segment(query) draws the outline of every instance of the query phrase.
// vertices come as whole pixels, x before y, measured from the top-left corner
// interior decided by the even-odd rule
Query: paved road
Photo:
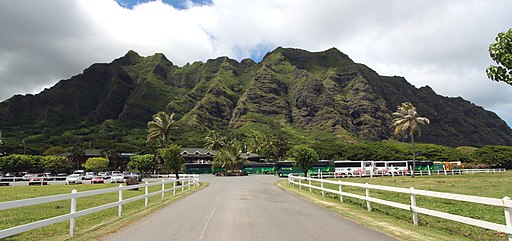
[[[296,196],[280,189],[273,184],[278,178],[271,176],[225,177],[215,177],[208,175],[201,177],[201,181],[209,182],[210,186],[181,200],[162,210],[131,225],[115,234],[109,236],[104,240],[117,240],[121,241],[136,240],[173,240],[188,241],[192,240],[207,241],[237,241],[244,240],[279,241],[288,240],[292,241],[348,240],[352,241],[363,240],[396,240],[383,234],[365,228],[351,221],[344,219],[332,212],[303,200]]]

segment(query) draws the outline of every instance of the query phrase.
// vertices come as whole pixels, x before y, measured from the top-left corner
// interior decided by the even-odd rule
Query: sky
[[[414,0],[360,0],[356,1],[338,0],[193,0],[55,0],[49,1],[17,0],[2,0],[0,4],[0,102],[17,94],[34,94],[52,86],[60,80],[79,74],[93,63],[107,63],[123,55],[129,50],[133,50],[144,56],[163,53],[175,64],[181,66],[187,63],[225,56],[238,60],[249,58],[259,61],[268,52],[279,46],[305,49],[309,51],[321,51],[334,47],[345,53],[356,62],[365,64],[382,75],[393,76],[402,76],[418,88],[427,85],[443,96],[461,97],[496,113],[512,127],[512,86],[489,80],[485,74],[485,69],[493,62],[488,53],[488,45],[494,42],[496,35],[512,27],[512,0]]]

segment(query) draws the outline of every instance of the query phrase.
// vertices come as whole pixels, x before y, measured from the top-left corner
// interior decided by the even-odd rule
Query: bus
[[[187,174],[211,174],[211,173],[215,174],[217,172],[222,171],[225,169],[223,168],[218,168],[214,171],[212,171],[212,164],[210,163],[185,163],[184,166],[185,171],[183,171]]]
[[[375,170],[375,174],[380,175],[387,175],[388,171],[388,166],[386,161],[375,161],[374,165]]]
[[[291,173],[295,173],[302,174],[303,173],[301,169],[300,168],[295,166],[295,162],[293,161],[281,161],[276,163],[275,162],[273,173],[274,171],[274,175],[281,177],[287,176],[287,175]]]
[[[423,171],[434,170],[434,162],[432,161],[415,161],[416,166],[415,171]],[[413,162],[414,161],[408,160],[407,163],[409,170],[412,170]]]
[[[310,176],[312,174],[318,174],[319,170],[322,173],[327,173],[332,172],[332,168],[331,161],[327,160],[320,160],[311,168],[308,171],[308,176]]]
[[[335,161],[334,163],[335,175],[344,177],[345,176],[355,176],[362,175],[364,171],[364,162],[362,161],[353,161],[348,160],[344,161]]]
[[[243,165],[243,171],[247,172],[249,174],[273,174],[273,172],[275,164],[273,163],[247,163]]]
[[[388,161],[386,162],[389,175],[407,175],[409,171],[408,164],[408,162],[406,161]]]

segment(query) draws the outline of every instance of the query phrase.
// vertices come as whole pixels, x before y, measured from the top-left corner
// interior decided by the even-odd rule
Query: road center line
[[[215,207],[212,211],[209,217],[208,218],[203,230],[201,235],[199,239],[199,241],[201,241],[205,232],[210,221],[210,220],[214,214],[216,210],[217,207]]]

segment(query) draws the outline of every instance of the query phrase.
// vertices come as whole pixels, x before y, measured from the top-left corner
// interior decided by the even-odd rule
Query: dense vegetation
[[[175,113],[172,120],[177,128],[168,141],[186,147],[200,147],[204,145],[206,135],[211,129],[225,135],[248,137],[272,134],[276,138],[285,137],[289,146],[300,144],[338,146],[342,144],[389,140],[409,141],[409,137],[395,137],[390,127],[392,120],[392,111],[403,102],[411,102],[421,114],[431,121],[417,142],[442,144],[454,147],[459,146],[512,145],[512,130],[495,114],[459,98],[448,98],[440,96],[428,87],[416,88],[400,77],[390,77],[380,76],[368,67],[354,62],[346,55],[335,49],[314,53],[296,49],[278,48],[271,52],[258,64],[250,60],[237,61],[224,57],[178,67],[161,54],[143,57],[132,51],[110,63],[93,65],[80,74],[63,81],[37,95],[15,96],[0,103],[0,128],[3,132],[0,153],[51,154],[50,148],[59,146],[69,149],[78,145],[83,148],[114,149],[125,152],[154,153],[154,147],[146,145],[146,125],[153,115],[163,110],[167,113]],[[280,152],[275,158],[282,157],[284,152]]]

